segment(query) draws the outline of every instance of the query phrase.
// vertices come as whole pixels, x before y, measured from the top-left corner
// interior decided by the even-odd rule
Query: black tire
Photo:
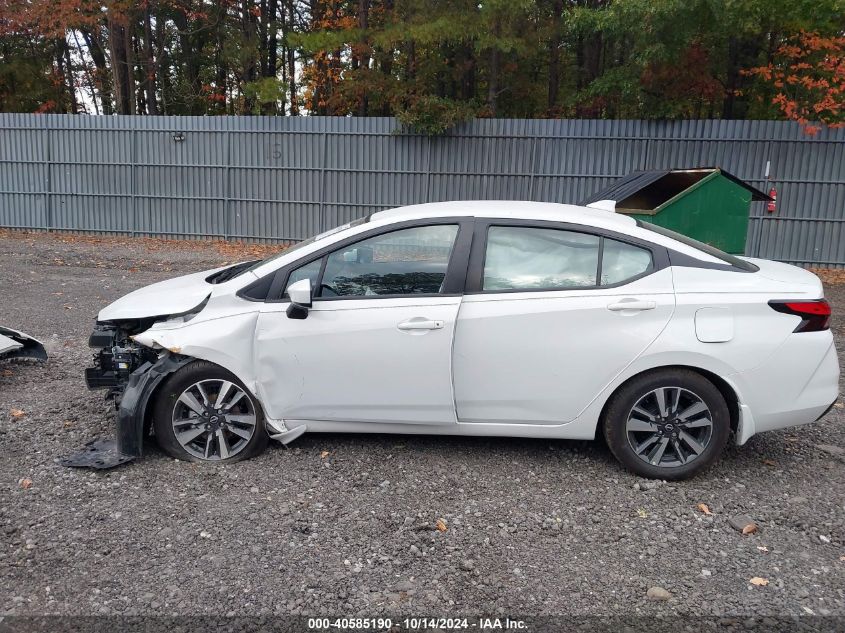
[[[730,433],[730,415],[726,401],[717,387],[708,379],[694,371],[685,369],[665,369],[650,372],[636,377],[621,386],[613,395],[607,405],[602,423],[605,438],[612,453],[626,467],[642,477],[669,480],[679,480],[691,477],[713,464],[722,454]],[[664,417],[659,415],[660,408],[656,392],[661,391],[665,402],[667,392],[670,399],[679,392],[674,408],[676,412],[683,407],[696,402],[694,396],[707,407],[707,411],[698,413],[699,418],[691,422],[682,422],[676,414],[669,413]],[[640,422],[654,428],[654,432],[634,430],[637,426],[628,427],[630,417],[633,426]],[[656,457],[659,466],[647,461],[652,450],[658,453],[662,444],[665,450]],[[656,422],[633,412],[636,404],[638,408],[654,415]],[[698,454],[684,438],[691,438],[697,448],[704,448]],[[634,445],[649,447],[638,454]],[[671,446],[669,454],[665,453],[667,445]],[[697,425],[696,429],[688,428],[689,424]],[[671,408],[668,404],[665,409],[668,413]]]
[[[215,364],[205,361],[194,361],[175,372],[157,391],[153,409],[153,425],[156,439],[162,450],[170,456],[180,460],[209,463],[232,463],[256,456],[263,452],[268,443],[268,437],[260,404],[239,379],[230,372]],[[201,393],[192,389],[200,382],[213,407],[219,391],[224,391],[224,381],[232,384],[228,392],[237,395],[236,387],[244,393],[227,414],[244,419],[254,416],[254,426],[227,419],[223,411],[212,421],[216,409],[205,407],[207,417],[181,417],[185,414],[197,416],[179,399],[187,389],[195,395]],[[195,430],[214,428],[218,431],[203,430],[197,439],[183,445],[177,438],[173,419],[186,421],[179,423],[180,429]],[[208,459],[202,455],[203,449],[198,445],[210,435],[214,435],[208,443],[214,445],[211,451],[205,450]],[[213,392],[214,385],[220,385],[217,394]],[[241,434],[251,433],[248,439]],[[230,428],[234,428],[239,434],[232,432]],[[201,398],[194,398],[202,404]]]

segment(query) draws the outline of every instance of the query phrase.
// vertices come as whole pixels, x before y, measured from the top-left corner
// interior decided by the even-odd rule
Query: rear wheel
[[[674,480],[691,477],[716,461],[726,445],[730,429],[730,415],[724,398],[718,389],[707,379],[694,371],[682,369],[667,370],[653,372],[636,377],[621,387],[612,397],[606,410],[604,421],[604,434],[610,449],[620,462],[634,472],[645,477]]]
[[[252,457],[262,452],[267,445],[268,437],[260,407],[255,399],[235,376],[217,365],[204,361],[196,361],[175,372],[159,391],[153,410],[155,435],[160,446],[167,454],[175,458],[190,461],[231,463]]]

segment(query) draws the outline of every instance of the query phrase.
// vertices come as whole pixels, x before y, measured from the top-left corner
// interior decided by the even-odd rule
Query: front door
[[[537,226],[490,226],[486,230],[486,246],[477,291],[464,297],[456,330],[453,360],[457,416],[460,423],[489,422],[539,424],[561,424],[575,419],[601,391],[654,341],[670,319],[675,304],[670,269],[656,270],[654,254],[646,247],[585,232]]]
[[[378,422],[387,423],[452,424],[456,423],[451,376],[451,351],[461,292],[450,292],[449,276],[455,273],[455,245],[461,227],[458,222],[409,227],[371,236],[327,253],[291,273],[289,283],[305,277],[312,279],[316,297],[306,319],[289,319],[285,313],[288,303],[267,303],[261,312],[256,332],[256,358],[260,395],[272,419]]]

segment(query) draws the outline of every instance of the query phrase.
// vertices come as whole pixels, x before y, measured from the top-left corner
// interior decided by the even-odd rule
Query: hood
[[[98,315],[98,321],[108,321],[147,318],[179,314],[190,311],[204,301],[212,291],[213,285],[205,280],[214,273],[229,267],[226,266],[174,278],[143,287],[125,295],[101,310]]]

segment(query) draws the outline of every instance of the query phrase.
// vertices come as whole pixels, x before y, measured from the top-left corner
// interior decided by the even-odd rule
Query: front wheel
[[[717,460],[726,445],[730,430],[730,414],[724,398],[719,390],[707,379],[694,371],[682,369],[667,370],[653,372],[636,377],[621,387],[611,398],[604,417],[604,435],[613,454],[626,467],[643,477],[671,480],[679,480],[693,476]]]
[[[260,406],[242,383],[233,374],[214,364],[204,361],[195,361],[175,372],[159,390],[153,410],[155,436],[162,450],[172,457],[186,461],[231,463],[252,457],[261,453],[267,445],[268,439]]]

